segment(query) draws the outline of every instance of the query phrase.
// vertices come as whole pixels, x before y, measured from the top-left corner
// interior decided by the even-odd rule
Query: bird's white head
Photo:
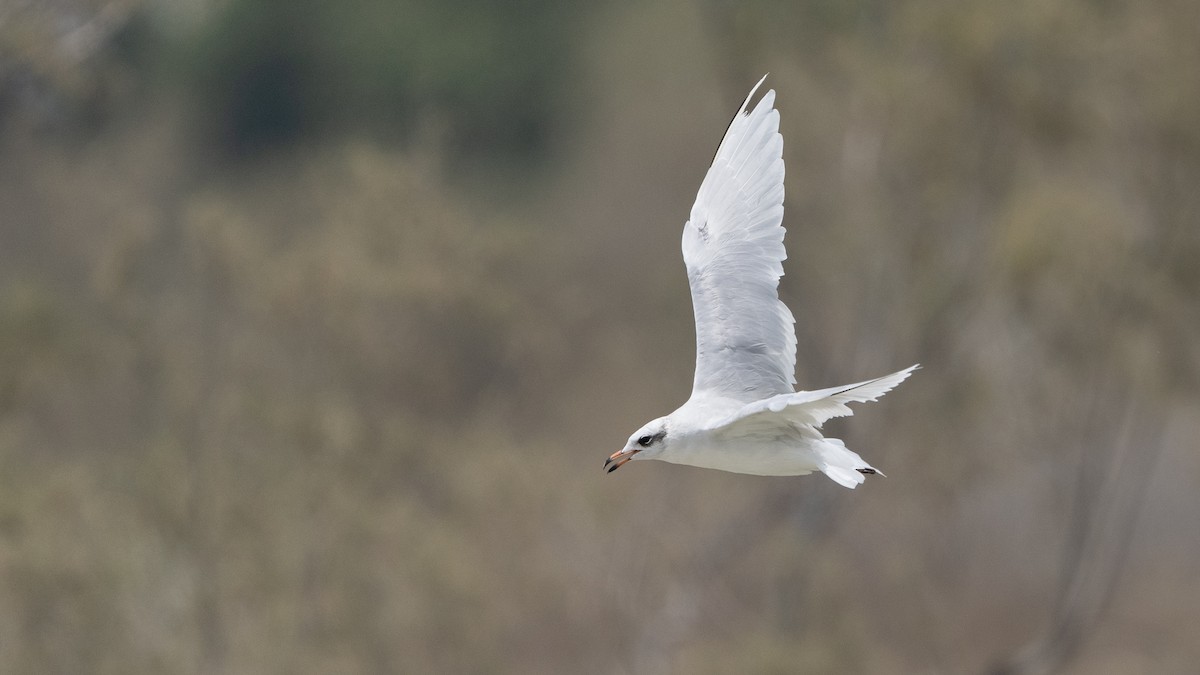
[[[653,459],[662,453],[667,447],[669,440],[668,417],[661,417],[648,423],[631,435],[624,448],[612,454],[605,462],[604,467],[610,473],[629,461],[636,459]]]

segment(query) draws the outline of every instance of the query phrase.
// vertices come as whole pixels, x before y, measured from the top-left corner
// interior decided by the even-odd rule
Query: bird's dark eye
[[[650,435],[646,435],[637,439],[638,444],[643,447],[648,447],[654,441],[654,437]]]

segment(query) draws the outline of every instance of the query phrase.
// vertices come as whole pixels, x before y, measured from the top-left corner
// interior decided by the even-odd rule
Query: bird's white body
[[[794,390],[796,340],[793,315],[778,297],[777,289],[784,258],[782,138],[778,132],[778,112],[773,109],[774,91],[768,91],[752,110],[747,107],[761,79],[732,121],[704,179],[684,229],[682,248],[689,279],[696,322],[697,360],[693,394],[681,408],[640,428],[606,463],[610,472],[632,459],[651,459],[755,475],[800,475],[821,471],[843,486],[852,488],[864,481],[864,474],[879,473],[839,440],[822,436],[819,429],[828,418],[853,414],[846,403],[874,401],[909,376],[916,366],[865,382],[811,392]]]
[[[668,416],[670,433],[670,449],[653,458],[672,463],[753,475],[805,475],[819,469],[820,461],[814,442],[820,442],[820,435],[805,435],[805,429],[781,425],[775,434],[758,437],[721,434],[720,430],[710,430],[703,427],[705,418],[685,406]]]
[[[704,395],[694,396],[673,413],[652,423],[661,422],[667,432],[662,451],[644,458],[746,474],[780,476],[801,475],[822,471],[841,484],[852,488],[864,481],[863,474],[880,473],[837,439],[824,437],[818,429],[828,417],[852,414],[845,403],[872,401],[908,377],[917,366],[912,367],[875,380],[818,391],[783,394],[749,403],[723,397]],[[644,434],[638,433],[630,440],[634,444]]]

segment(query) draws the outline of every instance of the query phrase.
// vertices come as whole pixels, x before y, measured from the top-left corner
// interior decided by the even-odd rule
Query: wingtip
[[[895,377],[893,387],[905,381],[917,370],[921,369],[920,364],[915,364],[908,367],[877,379],[876,381],[888,380]]]
[[[749,113],[749,103],[768,76],[769,72],[764,74],[756,84],[752,88],[742,104],[741,111],[744,115]]]

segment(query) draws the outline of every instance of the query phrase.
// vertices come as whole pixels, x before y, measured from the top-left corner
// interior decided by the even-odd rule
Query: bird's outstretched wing
[[[784,189],[783,137],[778,133],[779,115],[773,107],[775,92],[770,89],[752,110],[747,106],[765,77],[755,86],[731,122],[704,179],[684,229],[682,248],[689,278],[696,324],[697,357],[693,396],[709,394],[748,402],[794,391],[796,341],[793,315],[778,297],[778,282],[783,273],[782,262],[786,257],[782,224]]]
[[[781,421],[788,424],[820,428],[829,418],[852,415],[853,411],[846,404],[875,401],[906,379],[921,366],[913,365],[901,371],[867,381],[814,391],[804,391],[780,395],[747,404],[736,412],[712,425],[712,429],[724,429],[733,434],[750,433],[760,428],[777,429]]]

